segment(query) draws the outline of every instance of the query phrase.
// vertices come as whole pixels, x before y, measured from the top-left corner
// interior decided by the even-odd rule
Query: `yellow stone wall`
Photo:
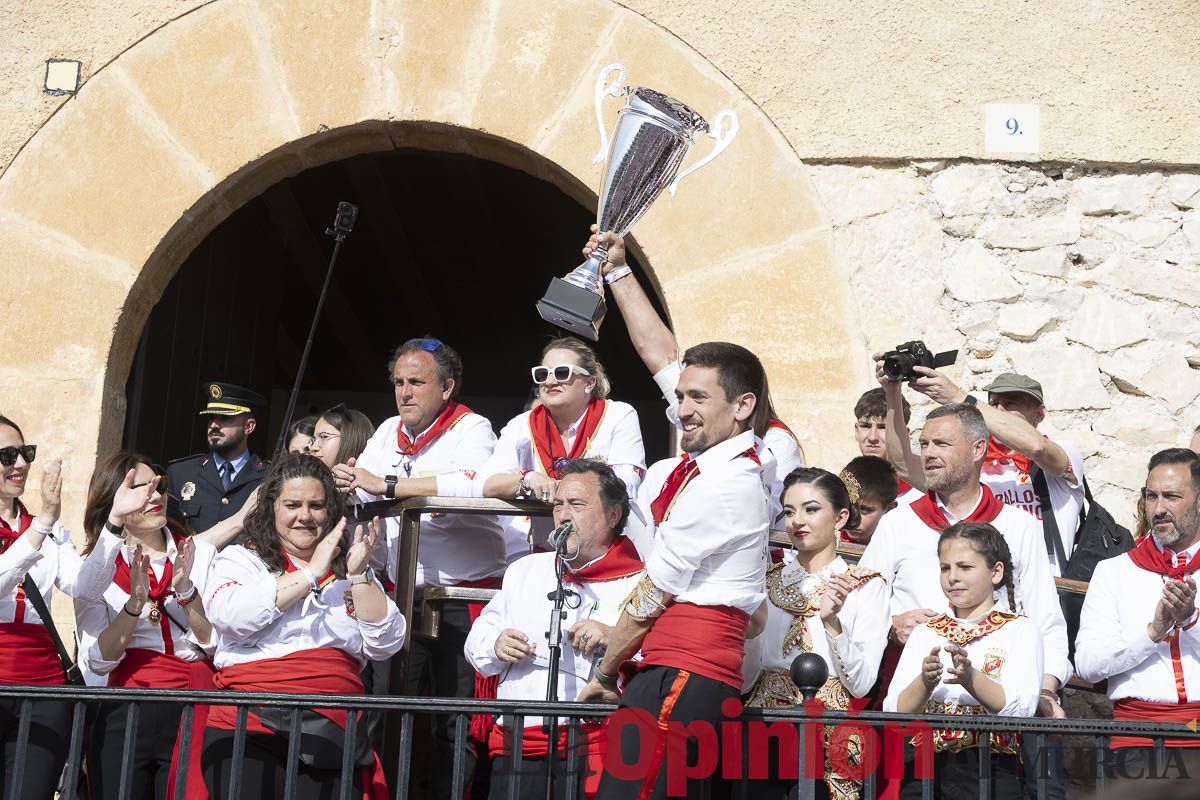
[[[982,105],[994,101],[1029,101],[1042,107],[1042,160],[1178,165],[1200,162],[1200,54],[1194,46],[1195,3],[1130,3],[1119,0],[1078,0],[1009,6],[973,0],[952,5],[924,0],[804,3],[758,0],[713,5],[675,0],[452,0],[212,0],[13,1],[0,8],[0,266],[5,281],[6,357],[0,365],[0,410],[21,419],[31,440],[67,460],[67,521],[78,528],[86,480],[97,455],[120,442],[125,383],[140,329],[179,262],[201,238],[243,201],[283,177],[351,154],[411,145],[481,154],[551,180],[582,202],[593,202],[597,176],[592,91],[598,68],[616,60],[628,65],[631,81],[667,90],[710,116],[727,106],[738,112],[742,130],[732,149],[655,206],[634,231],[683,343],[725,337],[751,346],[767,363],[777,404],[802,437],[811,463],[837,466],[851,454],[849,406],[870,381],[865,357],[877,337],[862,327],[847,254],[840,251],[830,209],[848,200],[819,194],[808,164],[897,164],[907,160],[983,158]],[[41,91],[44,61],[52,57],[80,59],[84,85],[75,97],[51,97]],[[873,214],[870,193],[854,198],[846,219]]]

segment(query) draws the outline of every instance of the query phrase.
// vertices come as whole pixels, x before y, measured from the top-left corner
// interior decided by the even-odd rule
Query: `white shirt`
[[[129,564],[135,548],[127,546],[123,539],[104,529],[92,551],[85,559],[80,570],[75,608],[80,658],[95,675],[106,676],[116,668],[124,656],[108,661],[101,655],[98,638],[123,611],[130,595],[114,583],[117,553],[121,553]],[[164,612],[176,622],[168,621],[173,654],[186,661],[193,662],[202,660],[207,652],[211,653],[213,641],[200,642],[190,628],[186,611],[171,594],[164,602]],[[146,649],[161,653],[166,652],[162,624],[148,620],[151,607],[148,602],[144,607],[126,648]],[[210,566],[217,552],[213,546],[202,541],[194,541],[195,554],[191,575],[198,600],[204,598]],[[177,551],[174,539],[167,534],[167,553],[151,561],[151,567],[156,579],[161,580],[167,561],[175,562]]]
[[[781,498],[783,481],[791,471],[805,466],[802,450],[796,438],[788,431],[771,426],[764,434],[761,440],[762,448],[769,450],[776,465],[773,480],[768,484],[769,498],[769,518],[772,526],[780,522],[782,515],[782,505]],[[666,415],[673,426],[679,429],[678,402],[675,392],[683,367],[677,362],[668,365],[654,375],[653,379],[660,389],[668,405]]]
[[[1041,641],[1035,624],[1027,617],[1019,616],[993,631],[963,645],[972,665],[1000,684],[1004,691],[1005,704],[998,716],[1033,717],[1036,713],[1044,668]],[[936,618],[913,629],[899,660],[882,709],[886,712],[896,712],[899,696],[922,671],[922,663],[934,647],[943,648],[939,655],[945,672],[952,664],[952,656],[943,649],[950,641],[934,629],[940,618]],[[957,710],[966,707],[976,713],[989,713],[962,685],[942,682],[932,692],[929,703],[951,706],[945,710],[926,707],[928,713],[964,713]],[[966,629],[972,629],[987,619],[987,615],[973,622],[954,618],[951,613],[950,618]]]
[[[387,598],[388,614],[382,621],[373,623],[360,620],[348,614],[347,599],[351,586],[348,579],[335,579],[316,594],[310,593],[281,612],[276,606],[278,573],[271,572],[255,553],[239,545],[230,545],[219,553],[212,563],[204,599],[206,614],[213,627],[216,640],[215,666],[219,668],[258,660],[279,658],[303,650],[326,647],[343,650],[361,661],[386,659],[399,651],[404,641],[405,621],[392,600]]]
[[[795,585],[816,604],[815,613],[806,620],[813,651],[825,660],[831,676],[836,676],[854,697],[863,697],[874,685],[890,629],[889,594],[885,581],[874,577],[850,592],[837,615],[842,627],[842,634],[835,637],[828,634],[819,615],[820,598],[829,577],[846,573],[848,565],[840,556],[816,573],[809,573],[794,561],[794,553],[789,553],[780,575],[780,585]],[[783,646],[796,615],[769,601],[766,627],[760,635],[747,641],[743,670],[751,685],[764,669],[789,669],[794,658],[803,651],[796,642],[785,653]]]
[[[891,615],[896,615],[920,608],[949,611],[949,603],[940,586],[940,564],[937,551],[938,534],[922,521],[909,505],[903,505],[883,516],[860,561],[862,567],[880,571],[891,588]],[[1027,513],[1011,506],[1005,506],[991,523],[1006,539],[1013,559],[1015,592],[1020,612],[1032,618],[1042,635],[1046,673],[1055,676],[1063,686],[1073,673],[1067,654],[1067,632],[1038,521]],[[996,594],[997,606],[1007,611],[1007,593],[1001,587]],[[947,511],[947,517],[953,522],[953,516]]]
[[[899,495],[897,502],[898,507],[910,505],[917,500],[924,496],[925,493],[911,486],[908,490]]]
[[[500,675],[497,699],[543,700],[546,695],[549,658],[547,631],[553,606],[547,595],[555,590],[554,553],[534,553],[514,563],[505,574],[502,588],[485,607],[472,626],[464,647],[466,658],[479,673],[485,676]],[[616,623],[628,595],[641,578],[639,573],[627,578],[566,585],[581,595],[578,607],[564,609],[562,648],[557,694],[560,700],[574,701],[591,677],[594,659],[573,649],[565,632],[578,622],[592,619],[610,626]],[[535,648],[534,655],[514,664],[501,661],[493,648],[502,631],[509,628],[521,631]],[[529,727],[541,725],[541,717],[524,717],[524,725]],[[507,718],[501,723],[511,730],[514,726],[513,720]]]
[[[1176,667],[1183,674],[1185,702],[1200,702],[1200,625],[1195,624],[1185,630],[1177,629],[1179,658],[1177,663],[1172,659],[1170,636],[1157,643],[1150,640],[1146,630],[1162,595],[1165,577],[1138,567],[1127,553],[1098,562],[1088,587],[1076,641],[1075,661],[1080,678],[1092,682],[1108,679],[1108,696],[1113,700],[1127,698],[1170,704],[1181,702],[1176,689]],[[1200,544],[1188,551],[1194,554]]]
[[[763,462],[741,455],[755,446],[753,431],[746,431],[695,456],[700,470],[677,495],[672,510],[660,527],[655,525],[650,506],[680,459],[665,459],[650,467],[627,530],[645,561],[647,573],[658,588],[675,596],[675,600],[703,606],[731,606],[751,615],[765,599],[764,578],[767,565],[768,508],[763,476],[775,469],[768,452],[758,458]]]
[[[1052,507],[1065,554],[1069,560],[1075,543],[1075,539],[1085,501],[1083,459],[1076,447],[1068,442],[1056,441],[1068,457],[1068,468],[1063,474],[1055,475],[1044,471]],[[1008,505],[1013,505],[1031,514],[1040,521],[1042,514],[1030,474],[1020,471],[1012,461],[991,460],[984,463],[980,481],[990,487],[997,498]],[[1060,578],[1062,570],[1055,553],[1051,552],[1049,558],[1054,576]]]
[[[76,581],[82,560],[71,541],[71,533],[57,522],[49,535],[45,536],[41,548],[34,550],[26,535],[22,535],[0,554],[0,623],[14,623],[17,605],[16,594],[18,585],[27,573],[31,576],[49,609],[53,608],[53,592],[55,588],[72,597],[76,595]],[[33,624],[45,624],[28,599],[23,599],[23,622]]]
[[[608,400],[603,418],[587,444],[582,457],[596,459],[608,463],[626,485],[630,499],[635,498],[645,471],[645,455],[637,411],[625,402]],[[532,470],[544,474],[544,467],[533,446],[529,412],[524,412],[511,420],[503,429],[491,457],[471,482],[471,497],[482,497],[485,483],[492,475]],[[544,543],[554,524],[550,518],[532,519],[532,534],[535,540]],[[563,438],[566,451],[570,452],[579,433],[583,419],[582,415],[568,430]]]
[[[399,452],[397,440],[398,416],[386,420],[370,439],[355,464],[378,476],[395,475],[401,478],[436,477],[439,496],[470,497],[472,480],[491,456],[496,440],[489,421],[480,415],[469,414],[428,444],[413,458]],[[422,515],[416,579],[418,587],[429,585],[446,586],[502,575],[506,565],[506,549],[503,531],[497,517],[447,514]],[[394,582],[398,555],[399,517],[388,517],[383,520],[386,528],[386,554],[381,545],[372,556],[372,567],[381,572],[386,565],[387,574]],[[358,499],[367,502],[386,499],[358,489]]]

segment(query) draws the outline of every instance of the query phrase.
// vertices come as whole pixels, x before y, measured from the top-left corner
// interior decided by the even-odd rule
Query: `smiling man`
[[[1043,637],[1046,673],[1038,712],[1044,716],[1064,716],[1054,692],[1071,676],[1065,624],[1037,520],[1025,511],[1001,503],[980,478],[987,447],[988,430],[980,410],[971,405],[951,403],[930,411],[919,439],[923,473],[929,492],[920,499],[884,515],[862,557],[860,567],[880,571],[891,589],[892,637],[902,645],[914,628],[945,609],[945,598],[941,591],[936,535],[954,522],[989,522],[1003,534],[1012,553],[1018,611],[1033,619]]]
[[[1192,724],[1200,714],[1200,617],[1196,610],[1197,574],[1200,563],[1200,456],[1188,449],[1174,448],[1158,452],[1150,460],[1143,495],[1151,532],[1130,552],[1099,562],[1089,584],[1076,643],[1076,662],[1081,678],[1094,682],[1107,680],[1108,695],[1114,702],[1114,719]],[[1114,736],[1111,746],[1122,753],[1126,774],[1146,774],[1155,753],[1150,740]],[[1195,781],[1200,772],[1200,741],[1167,739],[1167,753],[1187,752],[1186,767],[1175,774],[1181,779]],[[1155,767],[1153,774],[1171,777],[1171,758]]]
[[[192,533],[200,533],[237,513],[253,491],[265,478],[268,464],[249,450],[249,437],[256,429],[256,415],[265,409],[266,398],[246,388],[227,383],[209,382],[204,385],[205,406],[198,414],[204,422],[209,452],[177,460],[169,464],[167,472],[168,504],[170,515],[185,520]]]
[[[697,763],[699,741],[679,727],[702,719],[718,730],[722,701],[740,696],[744,642],[752,616],[764,604],[768,522],[766,486],[772,484],[774,465],[767,450],[757,455],[751,422],[765,375],[756,355],[733,343],[709,342],[688,349],[683,356],[683,370],[676,389],[684,455],[652,465],[639,492],[638,515],[643,528],[644,573],[610,635],[607,652],[579,699],[584,702],[618,699],[618,670],[627,677],[618,715],[612,719],[621,745],[610,746],[598,798],[666,797],[668,774],[685,766],[677,760],[686,751],[688,764]],[[700,796],[708,779],[700,777],[687,781],[688,796]],[[631,715],[643,719],[648,715],[658,726],[628,724]],[[630,661],[640,646],[643,661]],[[640,754],[659,753],[647,762]]]

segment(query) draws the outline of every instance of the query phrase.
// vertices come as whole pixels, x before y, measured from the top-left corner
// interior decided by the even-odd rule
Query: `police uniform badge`
[[[1005,650],[1002,648],[992,648],[986,652],[981,672],[991,678],[999,678],[1005,658]]]
[[[196,485],[193,481],[188,481],[181,486],[180,497],[183,501],[190,501],[196,492]]]

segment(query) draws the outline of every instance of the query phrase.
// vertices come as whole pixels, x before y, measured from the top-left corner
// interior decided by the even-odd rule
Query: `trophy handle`
[[[604,96],[620,97],[623,91],[622,86],[627,76],[626,68],[622,64],[614,63],[605,67],[600,73],[596,81],[594,102],[596,119],[600,138],[600,147],[593,160],[593,164],[600,164],[607,155],[608,145],[608,138],[603,119],[602,104]],[[613,85],[607,85],[608,77],[614,71],[618,71],[619,75]]]
[[[673,198],[676,194],[678,185],[686,177],[707,164],[715,158],[732,142],[739,130],[739,124],[736,113],[729,109],[725,109],[715,119],[712,129],[708,135],[717,142],[712,151],[705,157],[676,177],[668,187],[668,191]],[[728,130],[726,130],[726,122],[728,122]]]

